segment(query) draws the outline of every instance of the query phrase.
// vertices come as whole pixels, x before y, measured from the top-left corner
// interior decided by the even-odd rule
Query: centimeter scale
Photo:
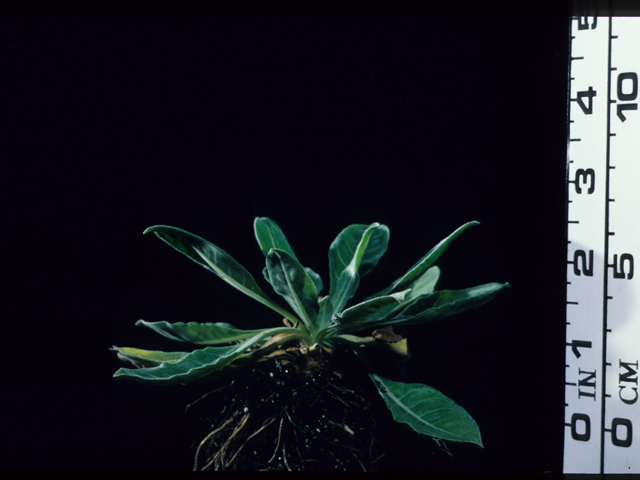
[[[640,17],[574,17],[571,21],[571,55],[569,69],[569,134],[567,168],[567,268],[564,473],[640,473],[640,404],[638,378],[640,351],[640,274],[634,264],[640,259],[640,113],[638,109],[640,62]]]

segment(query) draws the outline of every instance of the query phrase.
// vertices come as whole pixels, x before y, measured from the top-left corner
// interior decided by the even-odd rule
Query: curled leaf
[[[110,350],[115,351],[120,359],[131,363],[138,368],[154,367],[159,365],[164,362],[168,362],[172,363],[178,361],[188,354],[187,352],[169,352],[146,350],[127,347],[119,347],[113,346]]]

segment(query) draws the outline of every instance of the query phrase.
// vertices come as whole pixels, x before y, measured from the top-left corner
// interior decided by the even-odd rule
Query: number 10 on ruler
[[[566,328],[564,473],[623,473],[640,472],[640,405],[638,378],[640,351],[640,275],[634,274],[635,260],[640,259],[640,114],[638,110],[640,61],[640,17],[577,17],[572,19],[569,106],[569,141],[567,175],[567,293]]]

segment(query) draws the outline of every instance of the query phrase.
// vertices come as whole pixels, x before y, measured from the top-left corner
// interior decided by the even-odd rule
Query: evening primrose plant
[[[390,229],[378,223],[349,225],[339,234],[329,248],[329,292],[322,297],[323,281],[317,273],[301,264],[279,226],[269,218],[259,217],[254,220],[255,237],[266,260],[262,276],[292,309],[288,311],[268,296],[250,273],[219,247],[187,231],[169,226],[152,226],[143,233],[155,233],[160,239],[250,297],[284,317],[284,326],[247,330],[225,323],[178,323],[137,321],[136,325],[145,326],[170,339],[204,347],[188,352],[164,352],[125,347],[112,347],[121,359],[131,362],[136,369],[120,368],[114,376],[151,384],[168,385],[215,379],[236,373],[244,367],[272,359],[296,366],[296,372],[311,375],[326,364],[333,351],[351,350],[366,363],[370,377],[396,420],[407,424],[419,433],[443,440],[483,444],[477,424],[466,411],[440,392],[426,385],[401,383],[387,379],[372,369],[365,352],[371,349],[387,350],[407,357],[406,340],[393,332],[393,327],[431,322],[477,307],[489,301],[510,284],[490,283],[461,290],[434,290],[441,271],[433,264],[460,234],[478,222],[466,223],[442,240],[404,274],[385,289],[355,305],[347,306],[359,285],[361,277],[371,272],[387,249]],[[374,332],[363,336],[362,331]]]

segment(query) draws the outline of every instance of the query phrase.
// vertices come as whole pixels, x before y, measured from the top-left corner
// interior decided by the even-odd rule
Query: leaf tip
[[[158,229],[162,228],[162,225],[155,225],[150,227],[149,227],[144,230],[143,233],[145,235],[149,233],[156,232],[154,233],[158,234],[157,231]]]

